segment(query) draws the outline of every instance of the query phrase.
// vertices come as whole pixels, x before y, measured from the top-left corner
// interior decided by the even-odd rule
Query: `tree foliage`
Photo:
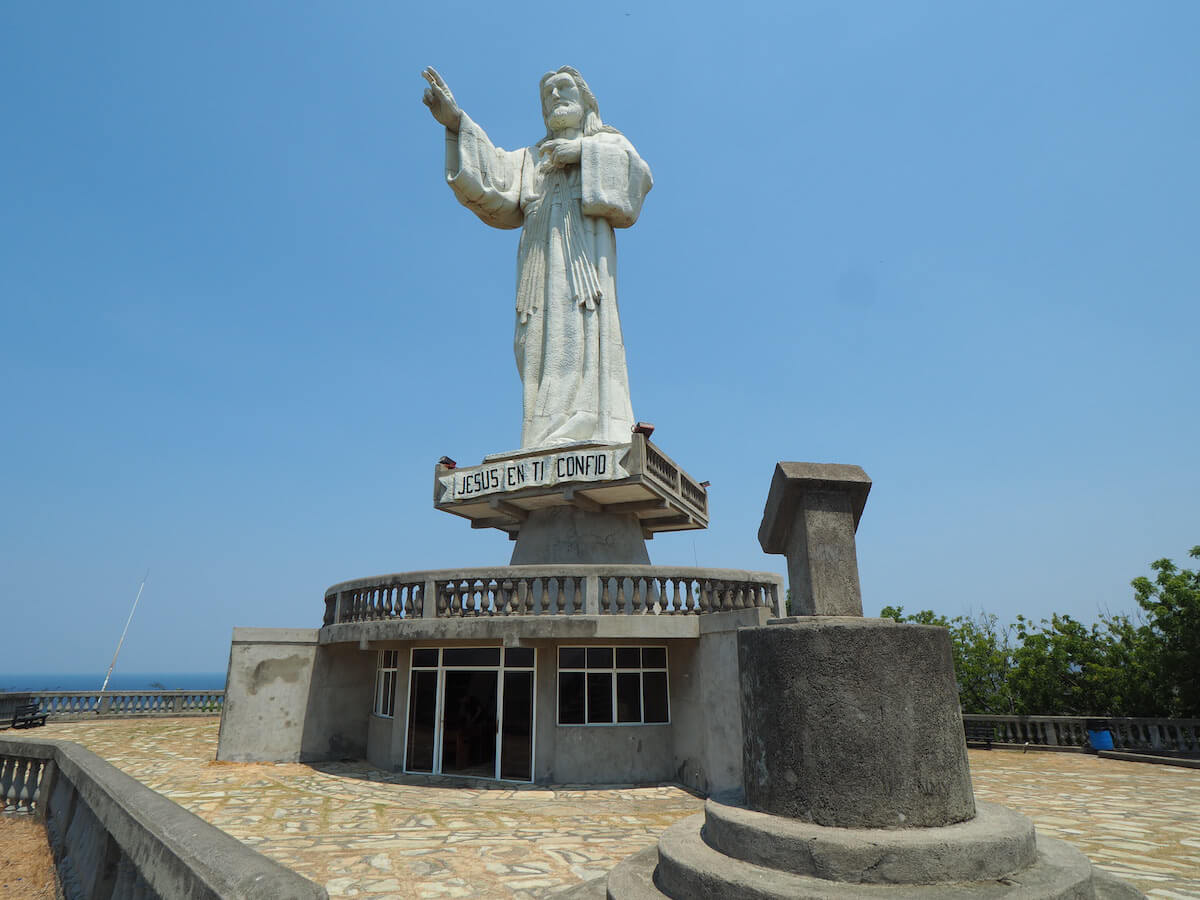
[[[900,621],[946,627],[950,633],[961,703],[965,713],[1044,715],[1082,715],[1200,717],[1200,572],[1177,568],[1168,558],[1150,564],[1156,578],[1138,577],[1132,582],[1139,611],[1136,621],[1124,616],[1101,616],[1098,623],[1088,626],[1067,615],[1054,614],[1035,623],[1021,615],[1013,625],[1001,626],[996,616],[985,613],[948,619],[929,610],[906,615],[901,607],[885,607],[880,615]],[[1191,558],[1200,558],[1199,545],[1190,551]]]

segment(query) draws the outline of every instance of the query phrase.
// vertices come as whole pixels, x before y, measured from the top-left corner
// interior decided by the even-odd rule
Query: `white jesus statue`
[[[446,132],[445,178],[459,201],[490,226],[507,229],[523,228],[518,251],[514,354],[523,385],[522,449],[582,442],[627,443],[634,423],[616,291],[616,249],[614,229],[629,227],[636,221],[652,181],[650,169],[623,134],[602,122],[595,96],[576,69],[566,66],[541,77],[540,94],[547,135],[533,146],[509,152],[494,146],[484,131],[459,108],[447,84],[431,66],[422,73],[428,84],[423,100]]]

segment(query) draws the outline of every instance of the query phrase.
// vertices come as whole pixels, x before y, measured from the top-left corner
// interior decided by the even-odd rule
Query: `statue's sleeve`
[[[643,200],[653,184],[650,168],[638,155],[632,144],[621,135],[603,133],[582,139],[581,165],[582,173],[582,211],[584,215],[603,217],[614,227],[620,228],[632,226],[639,216]]]
[[[446,180],[459,201],[488,225],[509,229],[521,227],[524,218],[519,204],[524,150],[506,151],[493,145],[482,129],[463,113],[458,133],[446,131]]]

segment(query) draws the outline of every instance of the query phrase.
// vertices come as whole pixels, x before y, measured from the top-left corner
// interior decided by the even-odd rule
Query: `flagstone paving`
[[[363,762],[301,765],[215,763],[218,720],[189,718],[50,723],[36,735],[78,741],[139,780],[268,856],[324,885],[333,898],[545,897],[602,874],[621,859],[653,843],[666,826],[701,809],[703,800],[677,787],[484,786],[467,788],[433,784],[379,770]],[[1096,863],[1134,883],[1153,898],[1200,898],[1200,770],[1106,760],[1080,754],[971,750],[970,755],[976,796],[1015,807],[1033,818],[1040,832],[1074,843]]]

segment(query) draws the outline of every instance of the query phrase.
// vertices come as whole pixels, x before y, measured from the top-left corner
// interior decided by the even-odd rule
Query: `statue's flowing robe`
[[[585,441],[620,443],[628,441],[634,423],[616,291],[616,249],[614,229],[634,225],[652,181],[650,170],[627,139],[612,131],[581,138],[581,162],[554,170],[548,167],[537,146],[511,151],[496,148],[480,127],[463,114],[459,132],[446,131],[446,177],[458,200],[487,224],[499,228],[524,228],[518,249],[515,354],[523,386],[522,449]]]

